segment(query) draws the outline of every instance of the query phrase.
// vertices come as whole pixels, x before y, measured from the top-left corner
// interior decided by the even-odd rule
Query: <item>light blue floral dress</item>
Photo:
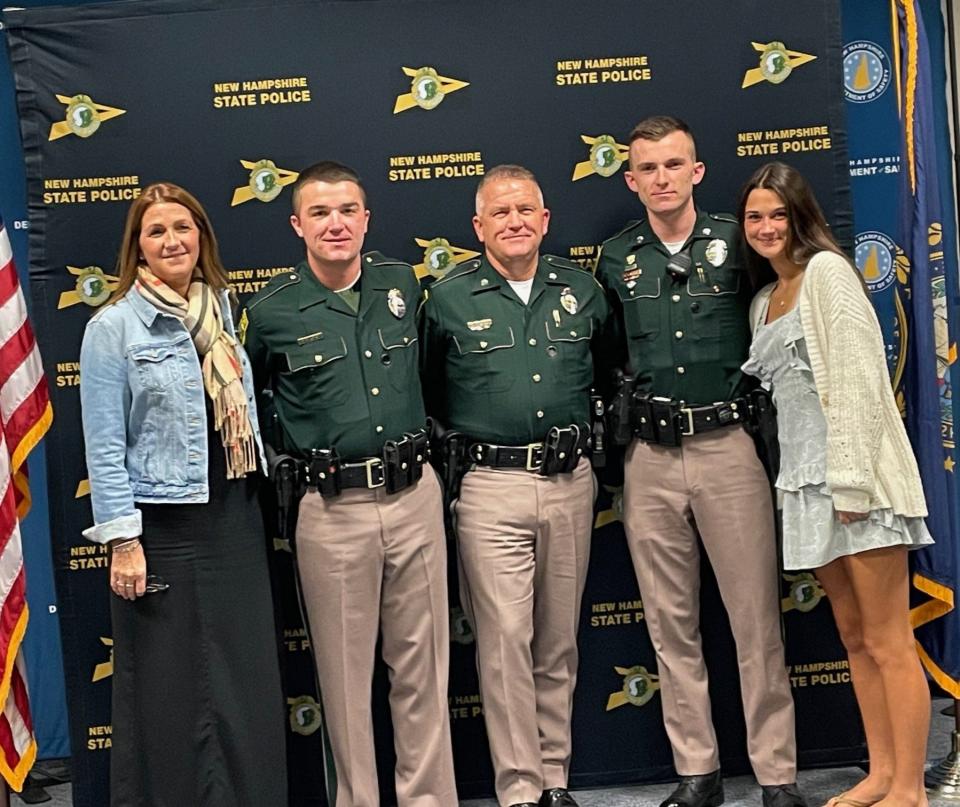
[[[749,358],[741,368],[744,372],[759,378],[764,388],[772,391],[776,407],[781,459],[776,486],[781,495],[783,527],[783,563],[786,570],[809,569],[820,567],[839,557],[881,547],[904,545],[914,548],[933,543],[922,518],[897,516],[891,509],[872,510],[866,520],[844,525],[837,519],[826,478],[827,425],[811,369],[798,306],[789,313],[766,325],[766,309],[750,346]]]

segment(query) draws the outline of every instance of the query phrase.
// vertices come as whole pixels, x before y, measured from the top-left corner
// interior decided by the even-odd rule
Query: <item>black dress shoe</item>
[[[539,801],[539,807],[580,807],[574,799],[566,788],[552,788],[543,792]]]
[[[707,774],[682,777],[678,785],[668,798],[661,803],[660,807],[719,807],[724,801],[723,783],[720,769]]]
[[[762,799],[763,807],[808,807],[807,801],[796,783],[790,783],[781,785],[762,786]]]

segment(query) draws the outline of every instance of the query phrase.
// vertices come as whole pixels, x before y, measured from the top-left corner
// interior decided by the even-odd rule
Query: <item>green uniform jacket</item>
[[[507,445],[519,445],[542,440],[551,427],[589,422],[589,391],[594,382],[593,350],[597,349],[610,314],[603,292],[590,273],[571,261],[551,256],[540,257],[528,305],[524,304],[505,280],[485,258],[466,262],[429,287],[421,324],[422,374],[428,411],[446,427],[480,440]]]
[[[356,314],[341,297],[321,284],[305,261],[295,271],[276,275],[248,304],[241,322],[241,333],[251,361],[258,390],[272,387],[275,406],[283,432],[284,450],[337,449],[343,461],[379,455],[386,440],[400,440],[404,433],[425,427],[425,415],[418,375],[416,312],[422,295],[412,267],[371,252],[362,257],[359,310]]]
[[[675,280],[665,268],[671,256],[646,220],[630,223],[626,228],[602,244],[595,277],[605,289],[614,312],[617,359],[638,377],[638,390],[669,398],[695,406],[730,400],[749,386],[739,368],[746,359],[750,341],[748,312],[753,290],[745,266],[739,226],[733,217],[698,211],[695,227],[685,246],[692,245],[693,266],[687,280]]]

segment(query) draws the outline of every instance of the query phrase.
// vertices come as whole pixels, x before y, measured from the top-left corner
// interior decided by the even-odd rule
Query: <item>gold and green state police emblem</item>
[[[455,264],[455,257],[448,240],[443,238],[436,238],[430,241],[424,252],[424,263],[430,274],[441,279]]]
[[[791,583],[789,596],[783,600],[781,611],[797,610],[804,613],[812,611],[826,594],[814,575],[808,572],[802,572],[795,574],[785,574],[784,578]]]
[[[66,110],[65,121],[71,132],[80,137],[85,138],[94,134],[99,127],[101,122],[99,114],[91,97],[83,94],[72,96]]]
[[[75,289],[81,301],[92,307],[97,307],[104,303],[110,295],[111,289],[102,269],[97,266],[89,266],[80,270],[75,283]]]
[[[280,182],[280,174],[274,162],[270,160],[265,159],[257,162],[250,173],[248,185],[253,196],[263,202],[269,202],[276,198],[281,192],[283,187]]]
[[[423,109],[433,109],[441,103],[444,97],[441,81],[436,70],[431,67],[423,67],[416,71],[411,83],[411,94],[416,104]]]
[[[287,702],[290,708],[289,715],[289,722],[292,732],[304,736],[308,736],[314,733],[320,728],[322,721],[322,715],[318,702],[311,696],[303,695],[292,698],[288,698]]]
[[[621,690],[610,694],[605,711],[610,711],[628,703],[635,706],[640,707],[649,702],[660,687],[659,676],[648,672],[645,667],[637,665],[629,668],[618,667],[614,668],[617,673],[623,676],[623,682]]]
[[[615,139],[609,135],[600,135],[595,140],[590,149],[590,162],[596,173],[604,177],[610,177],[618,171],[623,163]]]
[[[785,45],[781,42],[770,42],[760,55],[759,68],[764,78],[771,83],[778,84],[787,79],[793,70]]]

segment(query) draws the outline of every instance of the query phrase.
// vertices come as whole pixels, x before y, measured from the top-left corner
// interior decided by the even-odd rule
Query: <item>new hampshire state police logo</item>
[[[99,128],[102,122],[121,115],[127,111],[97,103],[88,95],[82,94],[67,96],[57,94],[56,99],[66,107],[64,120],[53,123],[47,140],[52,141],[71,134],[84,138],[92,136]]]
[[[896,278],[894,258],[896,254],[896,246],[893,240],[885,234],[877,231],[865,231],[856,236],[854,253],[856,265],[860,271],[871,293],[881,292],[893,284]]]
[[[614,667],[615,671],[624,678],[621,690],[610,694],[605,711],[610,711],[621,706],[629,704],[640,707],[649,702],[660,687],[659,676],[648,672],[645,667],[639,665],[628,668]]]
[[[429,276],[435,279],[441,279],[453,268],[457,265],[478,256],[478,252],[453,246],[447,239],[440,237],[430,239],[415,238],[415,243],[424,249],[423,262],[413,267],[419,280]]]
[[[845,99],[854,103],[867,103],[882,95],[889,85],[891,76],[890,61],[883,49],[873,42],[862,40],[844,45],[842,56]]]
[[[313,697],[308,695],[304,695],[286,699],[289,707],[289,725],[294,733],[304,736],[309,736],[318,730],[322,722],[322,713],[319,705]]]
[[[416,107],[427,110],[431,110],[437,107],[447,95],[470,85],[468,82],[440,75],[433,67],[425,66],[417,69],[406,67],[402,68],[403,72],[411,78],[410,91],[398,96],[395,103],[394,114]]]
[[[106,274],[99,266],[89,266],[81,268],[72,266],[66,266],[67,271],[76,278],[73,290],[62,292],[58,302],[58,310],[70,307],[79,303],[83,303],[91,307],[98,307],[106,301],[119,282],[118,277]]]
[[[235,188],[231,203],[232,207],[246,202],[255,199],[265,203],[274,200],[281,192],[284,187],[295,182],[299,175],[298,172],[278,168],[272,160],[266,159],[256,161],[240,160],[240,165],[250,171],[247,184],[239,187]]]
[[[607,134],[597,136],[581,135],[581,140],[590,147],[589,158],[576,164],[573,172],[572,181],[576,181],[592,174],[597,174],[605,178],[612,176],[618,172],[623,164],[628,158],[628,147],[619,143],[611,136]]]
[[[809,571],[796,574],[783,574],[784,579],[790,583],[789,595],[781,600],[781,608],[782,612],[797,610],[805,613],[813,610],[824,596],[825,592],[817,579]]]
[[[473,643],[475,639],[471,626],[462,608],[458,606],[450,608],[450,636],[452,641],[458,644],[465,645]]]
[[[764,81],[775,84],[781,83],[787,79],[796,68],[818,58],[813,55],[787,49],[783,42],[777,41],[766,43],[751,42],[752,48],[760,54],[758,67],[747,70],[743,78],[742,89]]]

